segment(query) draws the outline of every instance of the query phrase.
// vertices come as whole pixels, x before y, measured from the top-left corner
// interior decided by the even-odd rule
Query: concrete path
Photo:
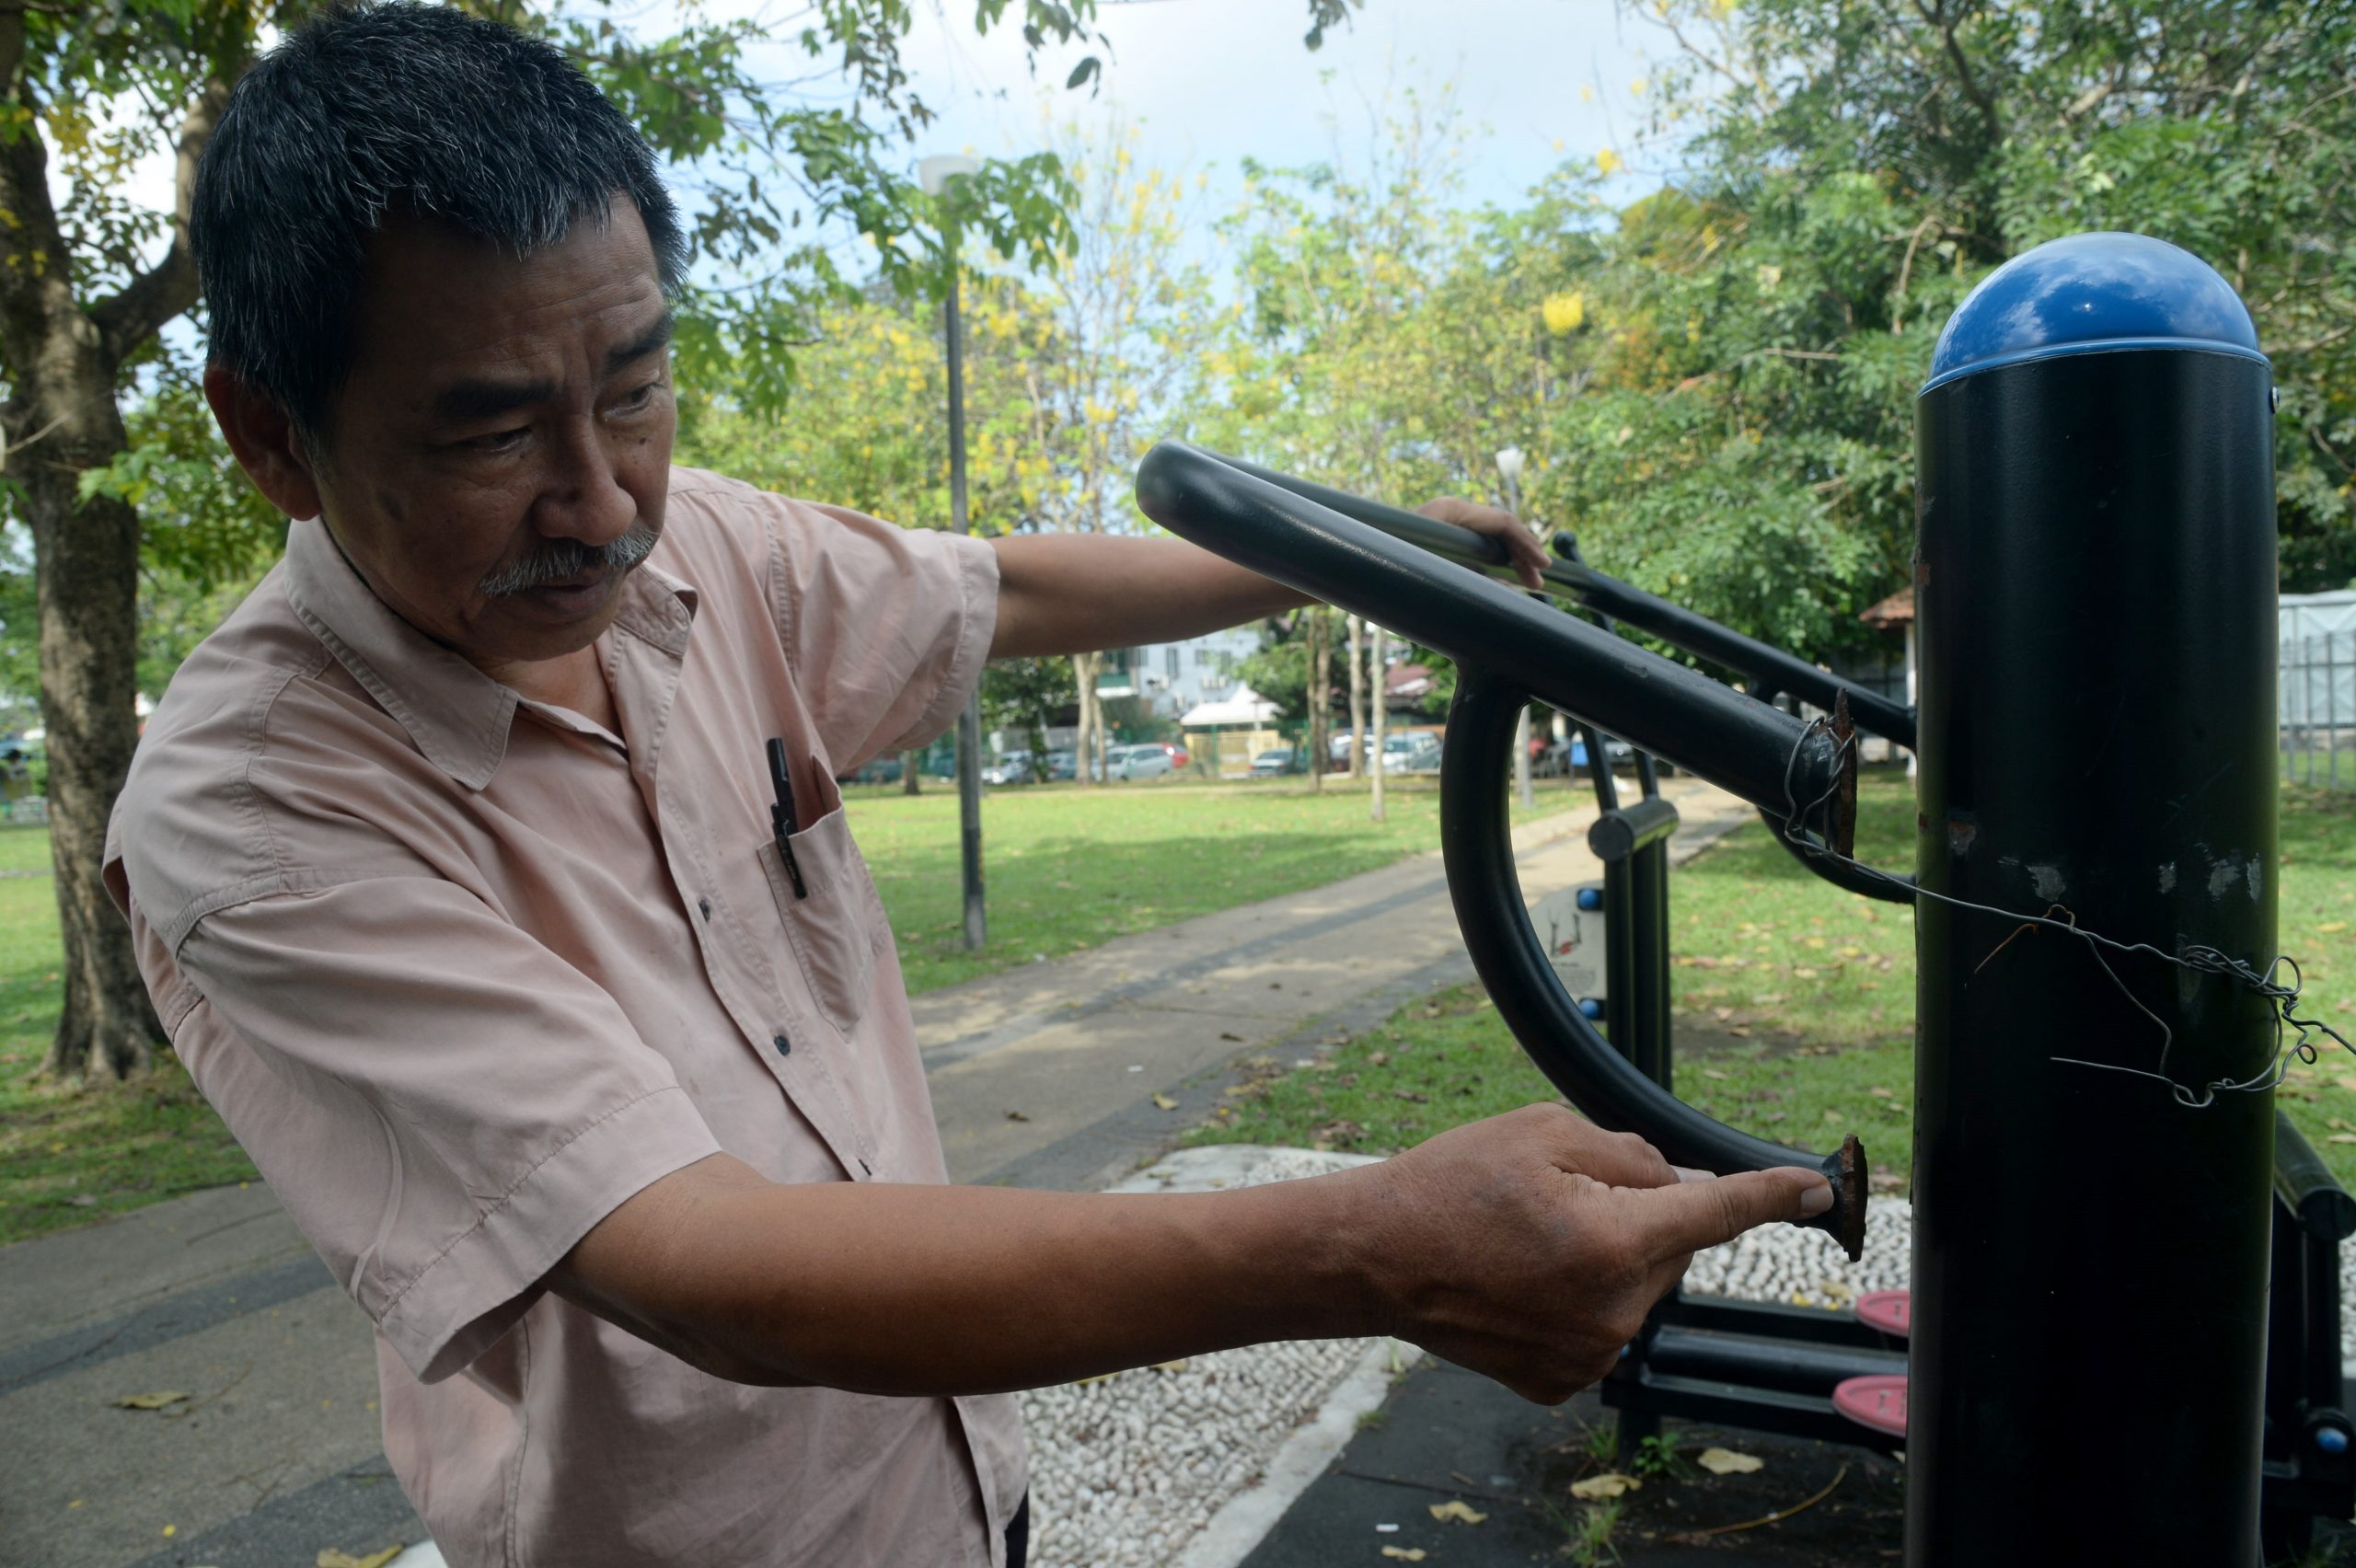
[[[118,1220],[0,1250],[0,1562],[29,1568],[283,1568],[330,1549],[359,1556],[423,1535],[380,1457],[372,1333],[262,1186],[194,1193]],[[1436,854],[1324,887],[1221,913],[917,997],[916,1020],[955,1179],[1087,1191],[1128,1173],[1207,1113],[1241,1057],[1304,1051],[1341,1031],[1369,1028],[1415,994],[1470,975]],[[1583,839],[1588,811],[1529,824],[1515,835],[1524,885],[1533,895],[1599,876]],[[1694,779],[1668,786],[1684,815],[1680,856],[1748,818],[1747,807]],[[117,1408],[119,1399],[170,1391],[186,1397],[157,1411]]]

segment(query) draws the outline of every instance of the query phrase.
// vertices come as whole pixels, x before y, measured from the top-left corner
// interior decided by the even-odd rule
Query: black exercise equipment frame
[[[1916,740],[1915,711],[1588,567],[1571,536],[1556,535],[1544,590],[1600,621],[1593,628],[1504,585],[1516,570],[1496,540],[1397,508],[1171,442],[1150,453],[1137,478],[1140,507],[1161,525],[1299,591],[1372,618],[1456,661],[1460,682],[1443,747],[1441,831],[1451,892],[1468,946],[1494,1001],[1541,1069],[1599,1124],[1646,1132],[1672,1161],[1723,1172],[1785,1164],[1819,1165],[1835,1183],[1839,1202],[1818,1226],[1858,1254],[1868,1181],[1856,1138],[1829,1159],[1782,1147],[1717,1124],[1674,1099],[1668,873],[1678,813],[1658,792],[1657,755],[1750,800],[1783,846],[1825,881],[1861,896],[1913,904],[1913,877],[1845,865],[1854,827],[1854,753],[1848,724],[1911,750]],[[1831,1389],[1850,1378],[1906,1370],[1906,1344],[1844,1313],[1687,1294],[1680,1286],[1659,1304],[1601,1390],[1625,1457],[1668,1416],[1899,1452],[1906,1440],[1864,1428],[1833,1409]],[[2356,1233],[2356,1205],[2299,1135],[2277,1116],[2260,1525],[2269,1554],[2304,1549],[2317,1518],[2347,1520],[2356,1512],[2356,1428],[2339,1357],[2339,1245]],[[1602,1033],[1563,989],[1528,919],[1512,856],[1505,782],[1518,715],[1535,698],[1578,726],[1600,809],[1588,843],[1603,865],[1608,975]],[[1619,638],[1620,621],[1750,681],[1743,695]],[[1639,798],[1623,804],[1607,748],[1615,737],[1635,746]],[[1787,694],[1837,716],[1834,736],[1773,706]]]

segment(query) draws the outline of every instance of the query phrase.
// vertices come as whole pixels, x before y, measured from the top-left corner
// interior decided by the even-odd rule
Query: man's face
[[[616,615],[621,582],[661,532],[676,420],[666,350],[670,325],[651,244],[633,203],[618,193],[604,224],[584,216],[562,242],[521,258],[436,223],[393,223],[373,240],[356,321],[353,370],[335,401],[325,464],[315,475],[325,517],[337,544],[375,594],[415,628],[491,672],[563,656],[590,645]]]

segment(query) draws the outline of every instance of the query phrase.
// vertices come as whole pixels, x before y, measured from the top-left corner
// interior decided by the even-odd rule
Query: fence
[[[2323,632],[2285,640],[2281,645],[2279,676],[2279,743],[2284,777],[2298,783],[2356,789],[2356,628]]]

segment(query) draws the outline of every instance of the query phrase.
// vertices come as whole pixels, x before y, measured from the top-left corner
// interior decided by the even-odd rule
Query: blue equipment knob
[[[1981,281],[1951,317],[1937,341],[1925,391],[1969,374],[2030,360],[2071,354],[2155,348],[2203,350],[2263,362],[2251,316],[2229,282],[2200,258],[2163,240],[2132,234],[2105,231],[2048,242],[2008,261]]]
[[[1579,999],[1578,1006],[1580,1013],[1586,1018],[1591,1020],[1598,1020],[1603,1018],[1605,1009],[1603,1003],[1600,999],[1592,997]]]
[[[1600,889],[1589,887],[1580,889],[1577,894],[1576,904],[1578,909],[1584,912],[1600,911],[1603,902]]]
[[[2350,1438],[2347,1430],[2338,1425],[2319,1425],[2314,1432],[2314,1441],[2317,1449],[2325,1454],[2336,1456],[2346,1453],[2350,1449]]]

